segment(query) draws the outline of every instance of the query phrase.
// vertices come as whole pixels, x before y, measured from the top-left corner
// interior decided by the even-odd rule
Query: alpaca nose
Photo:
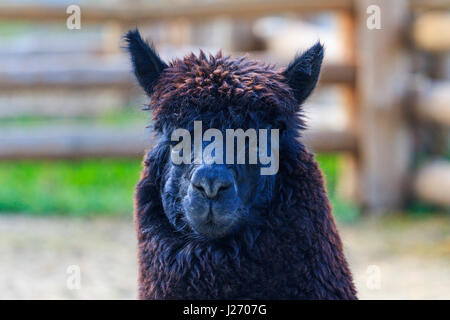
[[[214,199],[221,193],[229,189],[233,184],[234,179],[232,174],[225,166],[215,165],[206,165],[197,169],[192,176],[191,181],[192,186],[197,190],[210,199]]]

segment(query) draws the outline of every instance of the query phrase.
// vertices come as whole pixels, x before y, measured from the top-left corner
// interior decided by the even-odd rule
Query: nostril
[[[192,185],[194,189],[195,189],[206,197],[212,199],[216,198],[220,193],[224,192],[229,189],[232,185],[231,183],[224,184],[220,183],[213,183],[207,184],[205,185],[204,183],[196,184],[193,183]]]
[[[219,186],[217,191],[218,193],[222,191],[224,191],[230,188],[232,184],[228,184],[226,185],[221,185]]]
[[[203,193],[207,193],[206,192],[203,186],[201,185],[192,184],[194,188]]]
[[[192,188],[197,194],[201,194],[205,197],[210,199],[214,199],[218,197],[223,193],[227,193],[226,191],[230,189],[234,184],[233,176],[231,172],[227,169],[223,167],[219,166],[220,167],[203,166],[194,171],[191,180]]]

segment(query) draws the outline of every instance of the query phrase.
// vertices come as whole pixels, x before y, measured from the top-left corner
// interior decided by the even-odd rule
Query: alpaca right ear
[[[130,30],[125,36],[125,40],[127,44],[126,48],[130,54],[134,72],[138,81],[141,86],[149,96],[152,94],[154,85],[162,72],[167,66],[167,64],[161,60],[155,49],[142,39],[138,29]]]
[[[316,85],[319,78],[320,71],[324,54],[324,46],[319,42],[318,42],[302,54],[298,56],[293,60],[282,74],[286,77],[287,82],[292,89],[295,97],[298,103],[301,104],[305,101],[312,92]]]

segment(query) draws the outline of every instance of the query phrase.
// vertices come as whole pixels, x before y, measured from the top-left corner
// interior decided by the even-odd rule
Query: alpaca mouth
[[[236,223],[235,219],[225,218],[220,219],[210,210],[206,218],[200,221],[196,220],[190,222],[191,227],[195,233],[206,237],[211,239],[215,239],[223,237],[229,234],[233,229],[233,227]]]
[[[216,239],[221,238],[229,234],[231,230],[231,225],[227,226],[219,225],[213,222],[208,222],[210,223],[205,223],[201,225],[197,225],[193,228],[196,233],[210,239]]]
[[[185,197],[183,203],[184,215],[192,231],[196,234],[209,238],[220,238],[230,233],[234,229],[234,225],[237,224],[240,218],[238,210],[239,204],[235,190],[228,189],[219,191],[217,195],[213,198],[207,196],[204,191],[192,187],[189,194]]]
[[[208,228],[213,228],[221,226],[215,222],[213,218],[208,217],[206,221],[203,224],[204,226]]]

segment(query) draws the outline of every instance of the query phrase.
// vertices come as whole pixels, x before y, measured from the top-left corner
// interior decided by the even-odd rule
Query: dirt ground
[[[0,299],[136,299],[136,262],[135,237],[132,220],[99,218],[86,220],[70,218],[35,218],[17,215],[0,215]],[[363,220],[352,224],[340,225],[341,234],[361,299],[450,299],[450,215],[442,215],[424,219],[398,218]],[[79,269],[80,278],[76,278]]]

